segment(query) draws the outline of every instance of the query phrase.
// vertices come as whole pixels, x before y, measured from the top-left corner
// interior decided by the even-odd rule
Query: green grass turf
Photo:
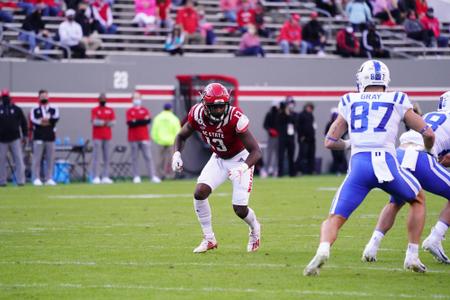
[[[405,224],[406,208],[399,215],[396,225],[383,242],[378,256],[379,262],[371,264],[360,262],[361,253],[372,232],[378,214],[387,200],[387,195],[380,191],[373,191],[344,227],[337,242],[332,249],[330,261],[324,267],[319,277],[309,278],[302,276],[302,270],[316,252],[320,222],[326,217],[334,191],[318,189],[325,187],[338,187],[343,177],[319,176],[277,180],[256,178],[250,203],[262,223],[262,247],[258,253],[246,253],[248,227],[235,216],[231,207],[231,184],[225,184],[210,198],[213,214],[213,224],[220,248],[205,254],[193,254],[192,250],[201,240],[201,232],[192,207],[192,197],[195,181],[168,181],[159,185],[122,183],[111,185],[95,185],[75,184],[52,187],[8,187],[0,190],[0,299],[293,299],[450,299],[450,266],[439,264],[427,253],[421,251],[421,258],[431,271],[426,274],[416,274],[402,270],[405,249],[407,244]],[[424,234],[428,234],[446,200],[428,194],[428,217]],[[123,196],[144,194],[179,194],[175,197],[159,198],[127,198]],[[85,195],[85,198],[57,198],[63,195]],[[444,240],[444,245],[450,253],[450,243]]]

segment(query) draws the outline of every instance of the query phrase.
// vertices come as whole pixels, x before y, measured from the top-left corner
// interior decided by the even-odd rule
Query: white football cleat
[[[33,181],[33,185],[36,186],[42,186],[43,185],[42,181],[38,178],[37,178]]]
[[[329,258],[329,251],[328,253],[322,252],[324,253],[317,253],[304,270],[303,275],[306,276],[318,276],[321,268]]]
[[[133,183],[137,184],[141,183],[141,177],[139,176],[135,176],[133,179]]]
[[[92,184],[100,184],[101,182],[100,178],[99,177],[96,177],[92,180]]]
[[[214,249],[218,248],[218,244],[216,240],[215,239],[211,240],[209,240],[203,239],[199,246],[194,249],[193,252],[194,253],[203,253],[208,251]]]
[[[446,255],[443,248],[440,240],[437,240],[430,235],[424,240],[422,244],[422,248],[427,251],[439,262],[447,264],[450,264],[450,260]]]
[[[404,268],[408,270],[412,270],[412,271],[420,273],[424,273],[427,271],[427,267],[420,261],[419,257],[415,256],[406,256],[404,263]]]
[[[248,244],[247,247],[247,252],[255,252],[259,249],[260,245],[261,231],[261,227],[259,223],[258,224],[258,229],[254,232],[250,231]]]
[[[155,176],[154,175],[151,179],[151,182],[154,183],[161,183],[161,179],[159,177]]]
[[[54,186],[58,184],[52,179],[48,179],[45,183],[45,185],[47,185]]]
[[[365,248],[362,255],[362,261],[365,262],[376,262],[377,260],[376,256],[377,254],[378,248],[368,243],[365,247]]]
[[[101,181],[102,184],[112,184],[113,182],[113,180],[111,178],[107,177],[103,177]]]

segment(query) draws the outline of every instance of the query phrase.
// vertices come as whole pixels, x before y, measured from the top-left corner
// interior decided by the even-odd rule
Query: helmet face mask
[[[390,72],[386,65],[382,62],[377,60],[370,60],[363,63],[358,71],[356,75],[356,80],[358,92],[363,92],[367,86],[384,86],[386,90],[388,86],[390,81]]]
[[[448,91],[446,92],[440,96],[439,100],[438,109],[436,110],[440,111],[445,112],[450,112],[450,91]]]
[[[229,100],[230,96],[228,91],[222,84],[218,83],[212,83],[207,85],[201,95],[201,100],[205,108],[205,113],[209,120],[215,123],[222,121],[228,113],[229,109]]]

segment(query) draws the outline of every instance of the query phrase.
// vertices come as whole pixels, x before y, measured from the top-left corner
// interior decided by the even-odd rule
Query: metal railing
[[[20,35],[21,34],[28,34],[28,31],[23,30],[10,25],[10,24],[0,22],[1,31],[0,38],[0,44],[4,47],[10,48],[22,53],[33,56],[33,57],[47,61],[55,61],[55,60],[43,54],[32,52],[25,48],[18,45],[14,45],[10,43],[4,39],[4,31],[9,30],[16,32]],[[46,38],[44,38],[38,35],[35,35],[36,40],[44,42],[50,44],[55,47],[63,49],[67,55],[67,59],[70,60],[72,55],[70,47],[64,45],[59,42]]]

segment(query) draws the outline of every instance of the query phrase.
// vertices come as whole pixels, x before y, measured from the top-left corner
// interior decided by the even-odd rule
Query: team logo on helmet
[[[229,103],[230,95],[228,91],[222,84],[218,83],[212,83],[207,85],[201,95],[201,100],[205,108],[205,114],[210,120],[214,122],[218,122],[222,121],[227,114],[229,110]]]

